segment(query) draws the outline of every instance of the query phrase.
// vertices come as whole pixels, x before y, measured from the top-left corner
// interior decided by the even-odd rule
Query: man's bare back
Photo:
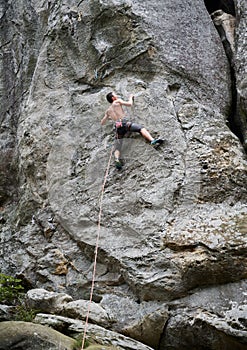
[[[106,112],[109,118],[115,121],[120,120],[118,119],[123,119],[124,115],[125,115],[122,106],[118,100],[117,100],[112,103],[112,104],[107,110]]]
[[[119,98],[115,95],[114,94],[114,99],[110,106],[105,113],[105,114],[102,120],[101,121],[101,125],[103,125],[106,123],[107,119],[112,119],[110,120],[117,121],[122,119],[126,116],[125,115],[124,111],[122,107],[123,106],[131,107],[133,104],[133,95],[130,95],[129,101],[125,101]]]

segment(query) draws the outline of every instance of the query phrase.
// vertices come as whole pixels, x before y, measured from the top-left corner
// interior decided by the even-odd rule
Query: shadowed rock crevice
[[[232,87],[231,85],[232,97],[231,108],[228,117],[228,125],[231,130],[239,139],[244,146],[246,151],[246,126],[247,128],[246,118],[241,115],[241,109],[239,105],[240,100],[237,86],[236,71],[237,68],[235,63],[236,49],[236,27],[237,23],[235,5],[234,0],[230,0],[224,1],[220,0],[216,1],[212,0],[204,0],[205,5],[212,19],[221,39],[227,58],[229,62],[231,79]]]
[[[236,15],[235,9],[234,0],[204,0],[206,8],[210,14],[218,10],[222,10],[225,12],[234,16]]]

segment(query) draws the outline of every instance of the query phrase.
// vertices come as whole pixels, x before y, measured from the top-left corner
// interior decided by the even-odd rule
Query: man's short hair
[[[113,92],[111,92],[107,94],[106,97],[107,101],[110,103],[114,102],[113,101]]]

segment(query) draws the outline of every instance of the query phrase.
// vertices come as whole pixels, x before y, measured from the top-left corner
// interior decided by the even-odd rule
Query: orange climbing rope
[[[95,281],[96,271],[97,259],[99,242],[100,234],[101,223],[102,211],[102,205],[105,186],[109,172],[110,165],[113,152],[114,146],[112,146],[109,158],[107,165],[103,182],[101,191],[101,195],[99,201],[99,212],[98,216],[97,235],[95,249],[94,263],[93,268],[92,282],[90,296],[86,318],[85,323],[84,331],[81,350],[83,350],[85,342],[88,325],[88,321],[90,312],[90,308],[92,301],[93,294]]]

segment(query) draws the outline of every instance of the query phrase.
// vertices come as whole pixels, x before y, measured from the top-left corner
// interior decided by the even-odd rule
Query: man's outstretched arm
[[[129,107],[131,107],[133,105],[134,95],[130,95],[129,100],[127,101],[125,101],[121,99],[115,100],[118,102],[122,105]]]
[[[108,118],[108,113],[106,112],[100,123],[102,124],[100,125],[105,125],[106,122]]]

